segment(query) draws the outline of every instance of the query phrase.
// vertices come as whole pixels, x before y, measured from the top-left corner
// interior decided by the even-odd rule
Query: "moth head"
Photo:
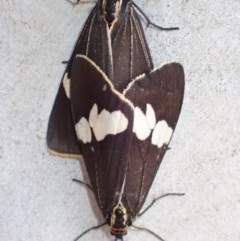
[[[103,0],[103,17],[105,21],[106,21],[109,26],[111,26],[118,21],[119,13],[121,9],[122,1],[123,0]]]
[[[122,240],[122,236],[127,234],[128,228],[129,224],[130,226],[129,217],[126,209],[122,203],[118,203],[113,209],[111,215],[110,223],[111,229],[111,234],[115,236],[117,241],[117,239],[118,239]]]

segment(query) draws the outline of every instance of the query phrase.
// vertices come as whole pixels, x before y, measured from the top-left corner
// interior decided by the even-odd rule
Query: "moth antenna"
[[[93,188],[88,184],[80,180],[76,179],[72,179],[73,182],[76,182],[88,188],[93,192]]]
[[[160,30],[167,31],[175,30],[179,30],[179,27],[167,27],[169,28],[162,27],[152,22],[149,18],[139,6],[134,2],[132,2],[132,3],[141,14],[146,20],[147,22],[147,26],[149,26],[149,25],[154,27]]]
[[[161,199],[167,196],[183,196],[186,194],[184,193],[167,193],[165,194],[153,199],[153,201],[141,212],[136,216],[142,216],[148,209],[152,207],[155,203],[156,202]]]
[[[152,235],[154,236],[161,241],[166,241],[154,232],[146,228],[138,227],[134,225],[131,226],[137,229],[146,231]]]
[[[97,229],[107,224],[106,222],[97,226],[92,227],[86,230],[82,233],[76,238],[72,241],[77,241],[78,240],[83,236],[89,232],[95,229]]]

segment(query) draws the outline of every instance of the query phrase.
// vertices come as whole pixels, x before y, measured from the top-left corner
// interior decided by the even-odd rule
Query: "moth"
[[[128,0],[99,0],[88,18],[77,42],[62,79],[50,117],[47,134],[47,143],[50,153],[68,157],[76,157],[83,156],[93,192],[106,223],[110,226],[112,235],[121,240],[141,210],[155,176],[170,142],[180,114],[184,92],[184,74],[183,67],[177,63],[170,63],[154,69],[151,57],[139,17],[133,2]]]

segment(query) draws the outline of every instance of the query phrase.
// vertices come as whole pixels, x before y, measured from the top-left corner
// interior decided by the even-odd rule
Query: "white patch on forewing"
[[[89,143],[90,143],[92,139],[91,134],[91,130],[88,122],[86,118],[82,117],[76,125],[75,123],[75,128],[77,135],[78,139],[82,141],[84,144]]]
[[[147,104],[146,107],[146,113],[145,115],[139,107],[135,107],[134,110],[134,120],[133,131],[136,135],[138,139],[143,140],[144,140],[149,137],[150,134],[152,129],[153,129],[156,124],[156,116],[152,106],[149,104]]]
[[[146,107],[147,107],[146,110],[146,115],[148,122],[150,128],[153,129],[156,124],[156,116],[152,106],[149,104],[147,104]]]
[[[146,116],[139,107],[135,107],[134,110],[134,116],[133,131],[136,135],[138,139],[143,140],[144,140],[150,135],[151,131],[151,130],[150,126],[148,122],[148,118]]]
[[[162,120],[157,123],[153,131],[151,141],[153,145],[157,145],[159,149],[160,148],[164,145],[162,144],[168,144],[171,138],[173,131],[173,129],[172,128],[168,126],[167,122],[164,120]]]
[[[98,114],[98,108],[97,104],[94,104],[90,111],[89,116],[89,121],[84,117],[83,116],[75,126],[76,131],[78,139],[82,141],[84,144],[89,143],[92,141],[91,131],[91,127],[97,141],[99,141],[103,140],[106,136],[111,134],[114,135],[118,134],[126,130],[128,125],[128,120],[121,111],[114,111],[110,113],[110,112],[105,109],[102,110],[100,114]]]
[[[63,85],[65,92],[65,93],[68,99],[70,99],[70,79],[68,77],[68,73],[66,72],[63,78],[63,82],[62,80],[63,84]]]
[[[91,119],[91,127],[93,128],[93,132],[95,136],[97,141],[99,141],[103,140],[106,136],[110,134],[115,135],[120,133],[126,130],[128,125],[128,120],[121,111],[115,111],[111,112],[111,113],[104,109],[103,109],[99,115],[97,117],[93,114],[94,118]]]
[[[106,91],[107,88],[106,83],[103,87],[103,91]]]
[[[98,106],[95,104],[94,104],[90,112],[89,117],[89,123],[92,128],[93,126],[96,121],[98,117]]]

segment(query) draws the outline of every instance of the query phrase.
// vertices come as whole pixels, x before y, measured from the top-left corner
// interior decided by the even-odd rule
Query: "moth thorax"
[[[103,0],[103,17],[105,21],[106,21],[109,26],[111,26],[118,21],[118,19],[119,13],[121,8],[122,0]]]
[[[120,238],[124,235],[127,234],[128,226],[128,216],[127,211],[126,209],[122,203],[118,203],[113,209],[113,210],[111,214],[111,219],[110,223],[111,229],[111,234],[116,236],[116,237]]]

